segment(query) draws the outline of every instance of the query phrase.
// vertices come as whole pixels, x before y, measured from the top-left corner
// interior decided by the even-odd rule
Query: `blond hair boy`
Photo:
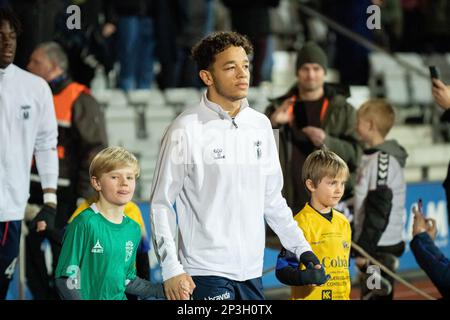
[[[325,149],[315,151],[308,156],[303,166],[302,177],[303,182],[310,196],[310,200],[300,212],[294,217],[321,263],[329,275],[330,280],[321,286],[310,286],[308,279],[312,273],[321,270],[312,270],[310,266],[301,266],[292,258],[292,254],[283,249],[278,258],[276,276],[281,282],[292,286],[291,299],[320,300],[344,300],[349,299],[350,289],[349,263],[351,239],[351,231],[349,222],[343,214],[334,209],[343,195],[346,181],[349,175],[348,165],[334,153]]]
[[[139,225],[124,214],[124,207],[133,197],[137,178],[140,171],[138,161],[134,155],[121,147],[108,147],[97,154],[91,162],[89,172],[92,186],[97,193],[97,199],[93,204],[78,215],[69,225],[64,236],[62,249],[56,272],[56,283],[58,291],[63,299],[91,299],[122,300],[126,299],[125,293],[136,295],[142,298],[164,298],[164,287],[160,284],[153,284],[136,276],[135,260],[141,234]]]
[[[366,145],[357,174],[357,181],[355,189],[354,208],[354,241],[364,249],[393,271],[396,269],[397,259],[404,251],[404,245],[403,232],[406,214],[405,205],[405,195],[406,187],[403,170],[408,154],[395,140],[385,140],[395,121],[395,113],[393,108],[387,101],[380,99],[373,99],[364,103],[357,112],[357,131],[362,142]],[[366,299],[392,299],[394,280],[383,273],[380,274],[388,279],[385,281],[386,289],[379,291],[370,291],[366,284],[366,278],[367,260],[357,256],[356,263],[361,271],[361,298]]]

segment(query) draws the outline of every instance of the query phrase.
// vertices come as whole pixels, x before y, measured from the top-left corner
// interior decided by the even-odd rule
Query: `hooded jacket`
[[[372,243],[371,246],[392,246],[403,242],[403,231],[406,218],[405,200],[406,190],[406,186],[403,169],[406,163],[407,153],[403,147],[398,144],[396,140],[388,140],[382,144],[370,149],[366,149],[363,154],[357,176],[357,182],[355,187],[354,210],[355,214],[354,221],[354,239],[358,241],[367,236],[368,229],[366,220],[371,219],[370,215],[376,214],[386,221],[380,223],[376,226],[381,233],[373,237],[377,243]],[[381,193],[375,194],[374,190],[384,190],[382,194],[388,194],[390,195],[382,198]],[[387,209],[386,213],[381,212]]]

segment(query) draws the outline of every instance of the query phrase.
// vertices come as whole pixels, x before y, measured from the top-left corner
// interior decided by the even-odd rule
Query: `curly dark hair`
[[[18,36],[22,31],[21,24],[19,20],[12,10],[7,6],[3,7],[0,7],[0,24],[4,23],[2,22],[4,21],[8,21],[11,27],[16,33]]]
[[[201,40],[195,45],[193,47],[191,51],[191,56],[196,63],[199,71],[208,69],[215,61],[215,56],[231,46],[242,47],[245,51],[247,55],[251,55],[253,52],[253,46],[247,37],[236,32],[228,31],[219,31],[211,34]]]

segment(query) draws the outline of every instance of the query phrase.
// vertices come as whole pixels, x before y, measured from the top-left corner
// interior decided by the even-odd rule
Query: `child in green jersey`
[[[93,204],[78,215],[68,226],[64,236],[62,249],[56,270],[56,286],[62,299],[89,299],[126,300],[125,292],[145,299],[154,298],[165,298],[163,284],[153,284],[136,276],[136,253],[141,235],[139,225],[124,214],[124,207],[133,197],[136,179],[139,175],[139,167],[138,162],[134,155],[120,147],[108,147],[97,154],[91,163],[89,171],[92,186],[98,193],[97,199]],[[189,286],[182,283],[183,298],[189,299]]]

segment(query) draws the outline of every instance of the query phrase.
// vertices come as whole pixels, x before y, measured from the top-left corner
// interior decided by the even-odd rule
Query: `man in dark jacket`
[[[284,95],[275,99],[271,105],[266,109],[266,114],[269,118],[274,129],[279,129],[280,135],[280,142],[279,149],[284,178],[284,195],[294,213],[298,212],[308,200],[308,195],[302,183],[301,172],[304,161],[311,152],[322,145],[326,145],[329,149],[339,155],[348,165],[350,173],[343,200],[348,199],[352,194],[356,171],[361,152],[361,147],[356,138],[356,113],[354,109],[346,100],[345,91],[334,85],[324,83],[327,66],[327,58],[325,53],[316,43],[308,42],[298,53],[296,67],[297,83]]]
[[[45,234],[30,231],[26,241],[27,249],[27,273],[28,285],[35,299],[46,299],[52,296],[43,255],[40,247],[44,238],[48,238],[52,246],[53,258],[53,265],[55,269],[60,248],[62,231],[71,215],[75,211],[77,203],[92,196],[89,175],[89,165],[96,153],[107,146],[107,140],[104,116],[102,109],[90,93],[89,89],[83,85],[72,81],[68,75],[68,59],[61,46],[54,42],[49,42],[39,45],[32,54],[28,66],[29,71],[45,79],[49,84],[52,90],[58,126],[58,143],[59,175],[57,196],[58,202],[55,230],[50,230]],[[29,203],[39,204],[42,198],[34,165],[32,169],[30,196]]]

